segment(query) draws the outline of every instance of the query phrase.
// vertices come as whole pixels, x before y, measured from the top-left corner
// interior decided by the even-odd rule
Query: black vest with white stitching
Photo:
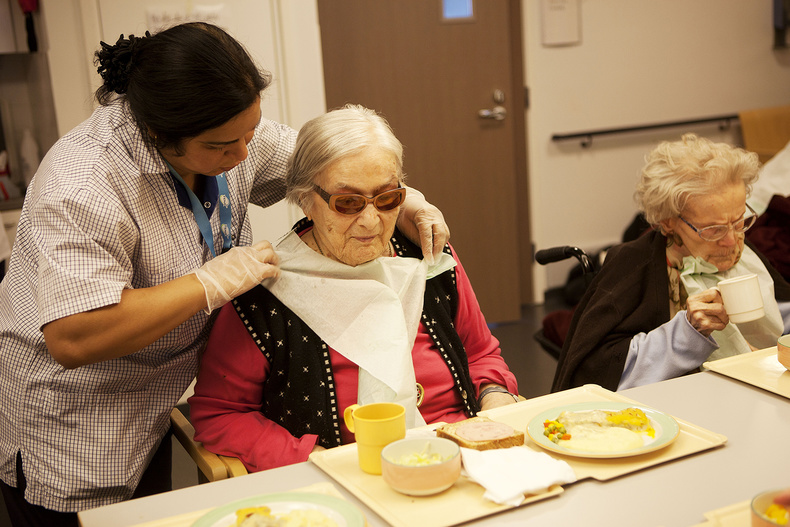
[[[264,384],[262,413],[269,419],[281,425],[297,438],[305,434],[318,434],[320,445],[330,448],[341,444],[340,424],[342,415],[337,403],[335,380],[331,366],[329,347],[295,314],[263,286],[258,286],[233,300],[236,310],[249,333],[271,366],[270,373]],[[455,385],[465,405],[464,411],[470,418],[479,411],[475,396],[475,390],[469,372],[466,352],[453,324],[458,302],[455,268],[427,281],[424,298],[422,320],[439,353],[453,375]],[[421,250],[396,229],[391,240],[398,256],[422,258]],[[311,226],[313,222],[303,219],[294,228],[298,233]],[[343,308],[339,302],[337,306],[318,306],[319,310]],[[444,251],[449,254],[451,249],[446,245]]]

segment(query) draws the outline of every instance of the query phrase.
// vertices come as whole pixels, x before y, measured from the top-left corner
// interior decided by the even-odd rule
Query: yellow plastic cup
[[[395,403],[372,403],[364,405],[352,404],[344,410],[344,420],[349,430],[355,434],[360,468],[367,473],[379,475],[382,473],[381,466],[381,450],[390,443],[405,437],[405,409],[402,405]]]

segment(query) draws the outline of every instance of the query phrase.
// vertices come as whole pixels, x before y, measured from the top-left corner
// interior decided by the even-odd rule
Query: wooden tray
[[[395,527],[447,527],[514,508],[510,505],[500,505],[483,499],[484,489],[463,476],[448,490],[433,496],[417,497],[406,496],[391,489],[380,476],[365,473],[359,467],[355,443],[346,445],[311,454],[310,460],[374,511],[389,524]],[[564,490],[559,486],[554,486],[548,492],[527,498],[522,504],[536,501],[560,494]]]
[[[514,508],[508,505],[499,505],[483,499],[484,489],[463,476],[453,487],[438,495],[418,498],[405,496],[394,491],[378,476],[363,473],[358,467],[356,445],[351,444],[311,454],[310,460],[390,524],[397,527],[443,527],[455,525]],[[547,452],[551,456],[564,459],[572,466],[579,480],[587,478],[606,480],[667,461],[719,446],[726,442],[726,436],[713,433],[677,419],[680,426],[680,435],[673,444],[659,451],[629,458],[607,459],[581,459]],[[545,410],[568,404],[592,401],[619,401],[640,404],[594,384],[536,398],[481,413],[496,421],[505,423],[524,431],[532,417]],[[554,486],[548,492],[527,497],[520,506],[561,494],[564,490],[559,486]],[[540,452],[546,452],[528,439],[526,446]]]
[[[748,500],[709,512],[704,514],[706,521],[695,526],[696,527],[745,527],[751,525],[750,503]]]
[[[723,445],[728,439],[724,436],[707,430],[676,418],[680,428],[679,436],[672,444],[658,451],[631,457],[606,459],[581,458],[549,452],[552,456],[567,461],[574,470],[578,480],[589,478],[604,481],[662,463]],[[487,411],[482,413],[494,420],[508,424],[517,429],[524,431],[533,417],[543,411],[558,407],[582,402],[599,401],[611,401],[624,402],[640,406],[644,405],[596,385],[586,385],[581,387],[555,393]],[[547,452],[527,437],[526,446],[540,452]]]
[[[786,398],[790,398],[790,372],[778,361],[776,346],[762,350],[704,363],[702,367],[777,394]]]

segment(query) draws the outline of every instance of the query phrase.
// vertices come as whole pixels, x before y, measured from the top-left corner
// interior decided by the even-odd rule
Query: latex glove
[[[205,311],[209,314],[232,299],[246,292],[266,279],[279,276],[278,258],[270,243],[266,241],[261,241],[252,246],[240,247],[233,247],[228,251],[207,262],[194,272],[206,291],[207,307]]]
[[[411,241],[421,246],[423,256],[431,265],[435,259],[440,254],[450,237],[449,229],[440,210],[426,200],[422,193],[412,188],[407,187],[406,199],[401,207],[401,213],[398,219],[397,226]]]

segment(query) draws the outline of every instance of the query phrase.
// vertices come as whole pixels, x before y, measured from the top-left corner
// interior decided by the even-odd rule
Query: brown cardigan
[[[577,306],[556,370],[552,390],[557,391],[587,384],[597,384],[611,390],[616,390],[623,372],[631,340],[640,332],[646,333],[669,321],[668,279],[666,267],[666,238],[654,230],[634,241],[617,246],[609,251],[604,264]],[[761,254],[757,252],[774,280],[776,299],[782,301],[790,301],[790,286]]]

